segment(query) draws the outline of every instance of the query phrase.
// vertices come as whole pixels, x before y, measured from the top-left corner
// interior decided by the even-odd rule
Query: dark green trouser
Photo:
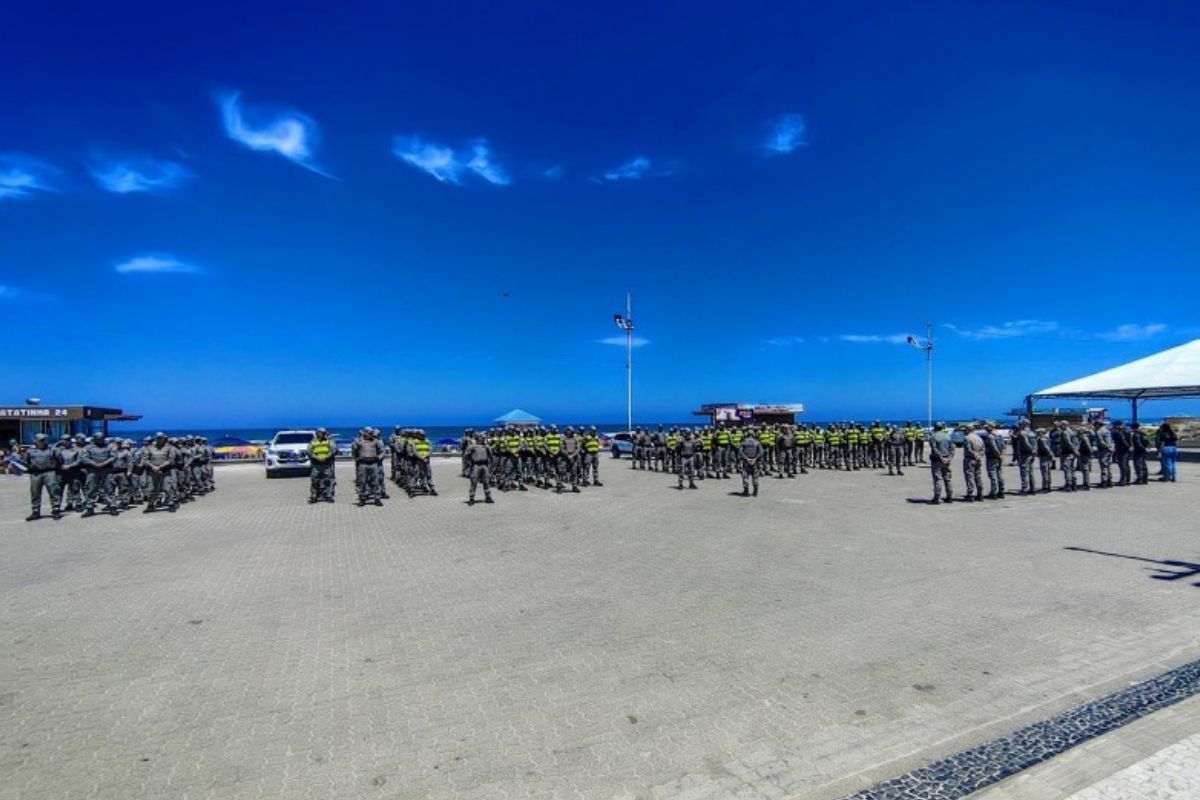
[[[483,487],[486,499],[491,497],[489,468],[486,462],[471,465],[469,474],[470,478],[469,499],[473,501],[475,497],[477,487],[481,482]]]
[[[30,472],[30,489],[31,509],[34,514],[40,514],[43,489],[49,494],[52,510],[56,513],[60,511],[62,495],[62,485],[61,476],[56,472],[50,471],[36,474]]]
[[[102,502],[107,508],[114,508],[112,473],[108,468],[102,469],[89,469],[86,474],[85,495],[85,508],[93,511],[98,502]]]
[[[312,461],[310,469],[310,499],[315,500],[322,499],[330,501],[334,501],[336,486],[335,462],[331,459],[325,462]]]
[[[84,476],[80,467],[75,467],[68,470],[64,470],[60,475],[62,486],[65,493],[68,505],[72,507],[82,507],[84,500]]]
[[[173,506],[178,504],[175,481],[170,468],[166,467],[156,470],[151,467],[146,467],[146,474],[150,480],[146,498],[147,508],[153,509],[157,502],[161,501]]]

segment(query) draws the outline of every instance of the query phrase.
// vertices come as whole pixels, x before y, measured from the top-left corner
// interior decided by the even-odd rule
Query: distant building
[[[23,444],[32,444],[37,433],[46,433],[53,441],[66,434],[80,434],[89,435],[99,432],[107,435],[109,421],[135,421],[142,418],[138,415],[128,415],[119,409],[74,405],[58,405],[26,402],[25,404],[0,406],[0,442],[5,444],[14,439]]]
[[[711,424],[722,422],[728,424],[794,424],[796,415],[804,413],[804,404],[759,404],[713,403],[701,405],[699,410],[691,412],[696,416],[708,416]]]

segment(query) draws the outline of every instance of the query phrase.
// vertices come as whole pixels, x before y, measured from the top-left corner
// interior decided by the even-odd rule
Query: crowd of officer
[[[371,505],[382,506],[384,500],[391,499],[386,489],[389,479],[411,498],[419,494],[437,496],[430,459],[432,448],[423,429],[396,426],[385,442],[379,429],[372,427],[361,428],[349,449],[354,464],[357,501],[359,506]],[[336,482],[335,465],[338,449],[326,428],[321,427],[307,447],[310,475],[309,503],[335,502]],[[390,465],[390,475],[384,465],[385,459]]]
[[[631,469],[675,474],[678,488],[697,488],[696,480],[742,477],[743,495],[758,495],[760,476],[792,478],[816,469],[847,471],[887,468],[889,475],[903,475],[903,468],[926,463],[925,448],[928,437],[934,504],[953,502],[952,465],[959,450],[943,422],[928,435],[917,423],[886,424],[874,423],[713,425],[696,427],[638,428],[631,433]],[[15,458],[30,474],[31,521],[41,518],[43,495],[49,496],[53,519],[73,510],[89,517],[101,509],[112,515],[142,504],[145,512],[171,510],[214,489],[211,449],[202,437],[170,437],[161,432],[136,444],[131,439],[106,439],[102,434],[65,436],[52,445],[45,434],[38,434],[32,447],[19,448]],[[1055,471],[1062,473],[1060,490],[1071,492],[1149,483],[1148,457],[1155,444],[1139,423],[1104,422],[1082,425],[1059,421],[1050,428],[1035,428],[1024,418],[1006,434],[990,422],[960,426],[965,502],[1006,497],[1004,470],[1006,453],[1019,471],[1021,496],[1051,492]],[[462,443],[462,476],[470,480],[468,502],[473,504],[481,484],[485,502],[493,502],[492,490],[525,491],[532,487],[579,493],[581,487],[600,486],[601,439],[595,426],[504,427],[482,432],[467,430]],[[389,479],[409,495],[437,496],[431,463],[432,446],[422,429],[397,426],[385,442],[378,428],[361,428],[351,446],[358,505],[383,505]],[[308,446],[311,481],[309,503],[335,502],[337,445],[323,427]]]
[[[1020,495],[1048,494],[1053,488],[1055,470],[1061,473],[1060,491],[1073,492],[1149,483],[1148,457],[1155,445],[1140,423],[1094,421],[1090,424],[1073,424],[1060,420],[1050,428],[1033,428],[1028,420],[1022,419],[1006,436],[993,423],[978,423],[964,426],[962,447],[965,490],[962,500],[973,502],[1006,497],[1004,466],[1006,451],[1012,451],[1011,465],[1019,467]],[[930,445],[934,503],[953,502],[952,469],[956,448],[943,422],[935,425]],[[1099,475],[1094,485],[1091,478],[1094,468]],[[984,473],[988,490],[984,495]],[[1113,472],[1114,465],[1117,473],[1115,482]]]
[[[527,491],[531,487],[563,493],[569,485],[571,493],[579,493],[582,487],[603,487],[599,474],[602,443],[596,426],[568,425],[560,432],[557,425],[531,427],[503,427],[484,432],[466,431],[462,451],[462,476],[471,479],[469,502],[473,502],[478,484],[483,483],[486,499],[491,497],[490,488],[493,483],[500,491]]]
[[[93,516],[100,507],[112,516],[141,504],[145,514],[164,509],[174,513],[182,503],[213,491],[212,449],[203,437],[170,437],[159,431],[155,436],[145,438],[140,444],[121,438],[107,439],[103,434],[63,436],[53,445],[45,434],[37,434],[33,446],[20,448],[16,457],[29,474],[31,509],[27,521],[40,520],[44,494],[49,497],[52,519],[60,519],[64,512],[80,512],[83,517]]]
[[[923,428],[911,422],[890,426],[876,421],[868,425],[853,422],[835,423],[826,426],[782,423],[772,424],[728,425],[723,422],[696,428],[658,426],[654,432],[640,427],[633,432],[632,469],[676,473],[681,479],[729,478],[731,472],[743,472],[752,484],[759,475],[794,478],[813,469],[852,471],[887,467],[889,474],[903,474],[903,467],[923,463],[926,436]],[[742,446],[747,439],[753,439],[759,447],[746,449],[762,452],[752,457],[744,453]]]

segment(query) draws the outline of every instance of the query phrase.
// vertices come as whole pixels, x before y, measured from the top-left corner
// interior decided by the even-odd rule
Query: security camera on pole
[[[625,332],[627,341],[627,356],[626,360],[627,382],[627,430],[632,431],[632,344],[634,325],[631,316],[631,295],[627,293],[627,309],[624,317],[620,313],[614,314],[614,321],[618,328]]]
[[[927,420],[928,428],[932,430],[932,354],[934,347],[932,336],[932,324],[927,322],[927,336],[923,342],[911,335],[907,335],[907,344],[918,350],[923,350],[926,355],[927,377]]]

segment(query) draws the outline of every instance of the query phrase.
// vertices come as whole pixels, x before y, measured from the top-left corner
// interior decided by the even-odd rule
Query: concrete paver
[[[340,467],[339,504],[308,506],[306,481],[265,481],[258,466],[221,467],[218,492],[171,514],[134,514],[25,524],[25,481],[0,479],[0,798],[96,797],[835,798],[1200,656],[1199,571],[1194,532],[1196,465],[1182,464],[1180,483],[936,508],[910,501],[929,497],[928,473],[913,468],[903,478],[818,472],[793,481],[765,480],[758,500],[728,496],[739,481],[705,481],[698,492],[676,492],[671,478],[604,461],[605,488],[558,496],[539,491],[499,494],[496,506],[465,506],[466,487],[448,461],[436,465],[441,498],[393,499],[383,509],[353,507],[349,468]]]

